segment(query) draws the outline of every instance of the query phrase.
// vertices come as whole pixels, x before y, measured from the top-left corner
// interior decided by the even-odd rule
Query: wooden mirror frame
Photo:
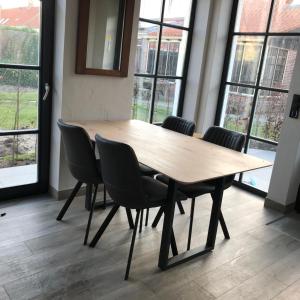
[[[121,46],[121,53],[120,66],[119,70],[115,70],[87,68],[86,66],[88,34],[89,20],[90,4],[90,0],[79,0],[79,8],[78,27],[77,46],[76,69],[76,74],[97,75],[109,76],[126,77],[128,76],[128,71],[130,51],[131,43],[132,29],[134,13],[134,4],[135,0],[125,0],[124,17],[123,36]]]

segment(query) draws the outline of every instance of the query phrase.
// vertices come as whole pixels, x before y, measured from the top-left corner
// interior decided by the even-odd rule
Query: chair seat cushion
[[[144,191],[146,195],[146,199],[149,204],[148,208],[161,206],[161,205],[165,204],[167,198],[168,186],[161,182],[151,177],[146,176],[142,176],[142,184]],[[178,191],[176,196],[176,200],[186,200],[187,198],[184,194],[179,191]]]
[[[139,163],[139,167],[142,174],[142,176],[153,176],[158,173],[158,172],[151,168],[141,163]]]
[[[208,182],[203,182],[192,184],[186,185],[182,185],[184,184],[179,185],[179,191],[186,195],[188,198],[192,198],[197,197],[201,195],[214,192],[216,184],[216,182],[214,181],[206,181]],[[163,182],[164,184],[168,185],[169,182],[169,178],[164,175],[160,174],[155,178],[159,181]]]

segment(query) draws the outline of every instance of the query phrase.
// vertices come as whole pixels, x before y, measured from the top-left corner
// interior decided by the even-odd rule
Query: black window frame
[[[226,48],[220,87],[214,124],[219,127],[221,123],[221,118],[223,110],[223,106],[226,93],[226,87],[230,86],[238,88],[247,88],[254,89],[254,94],[247,131],[245,135],[246,139],[244,150],[244,154],[248,152],[249,146],[251,140],[268,144],[277,147],[278,142],[256,136],[251,134],[252,125],[254,120],[255,110],[258,100],[259,92],[263,92],[267,93],[276,92],[287,94],[289,93],[289,89],[284,89],[265,86],[261,84],[263,79],[264,61],[268,47],[267,46],[269,37],[289,37],[300,36],[300,32],[270,32],[272,16],[276,0],[271,0],[267,23],[265,32],[241,32],[239,31],[235,32],[235,27],[238,10],[239,0],[233,0],[231,16],[229,25],[229,29]],[[240,36],[248,36],[261,37],[263,38],[262,51],[259,63],[257,80],[254,85],[249,84],[237,83],[228,80],[228,75],[233,42],[234,42],[234,38]],[[263,197],[267,197],[267,192],[261,190],[245,183],[243,183],[243,173],[238,174],[238,180],[235,180],[235,184],[243,189]],[[273,74],[272,83],[274,80],[275,70],[274,69]],[[277,53],[276,60],[279,58]]]
[[[48,83],[50,87],[52,87],[53,74],[54,42],[55,16],[55,2],[51,0],[40,0],[41,4],[41,24],[40,26],[41,34],[39,54],[39,61],[37,65],[15,64],[7,64],[0,63],[0,69],[8,69],[38,71],[40,75],[38,87],[38,124],[37,128],[29,129],[5,130],[0,132],[0,136],[11,136],[32,135],[36,135],[38,140],[38,150],[37,159],[38,163],[37,176],[37,182],[29,184],[6,187],[0,189],[1,196],[0,200],[4,200],[21,197],[29,196],[48,192],[49,188],[50,149],[52,105],[52,88],[50,91],[46,101],[43,101],[41,95],[44,94],[45,83]]]
[[[149,123],[153,123],[153,119],[155,106],[155,102],[157,87],[157,83],[158,79],[181,80],[180,92],[177,110],[177,116],[182,116],[183,113],[184,99],[188,72],[190,57],[192,41],[196,10],[198,0],[192,0],[191,7],[191,11],[189,23],[189,27],[186,27],[170,23],[163,22],[164,18],[165,6],[166,0],[162,0],[162,6],[160,18],[160,21],[144,18],[139,17],[139,22],[143,22],[148,24],[157,25],[159,28],[158,32],[157,51],[155,58],[154,70],[153,74],[141,73],[135,73],[133,77],[141,77],[148,78],[153,80],[151,100],[150,104],[149,119]],[[188,33],[186,49],[184,61],[182,74],[181,76],[163,75],[159,75],[159,65],[161,49],[162,35],[164,28],[170,28],[182,30]],[[170,41],[171,44],[174,41]],[[168,66],[165,68],[168,69]]]

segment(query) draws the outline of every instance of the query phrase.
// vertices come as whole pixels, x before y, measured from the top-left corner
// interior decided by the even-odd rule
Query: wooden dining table
[[[242,153],[231,150],[202,140],[198,138],[188,136],[154,125],[142,121],[134,120],[127,120],[123,121],[85,121],[67,122],[70,124],[80,126],[86,130],[89,135],[91,140],[95,140],[95,135],[99,134],[105,138],[128,144],[132,147],[136,154],[138,161],[154,169],[159,173],[166,175],[170,178],[168,188],[167,199],[161,241],[158,265],[162,270],[175,266],[207,253],[214,249],[217,234],[218,222],[222,202],[225,177],[234,174],[266,167],[271,166],[270,162]],[[185,185],[207,181],[215,178],[217,186],[213,196],[214,201],[212,206],[206,243],[204,246],[198,247],[169,258],[169,253],[175,206],[176,201],[175,196],[179,185]]]

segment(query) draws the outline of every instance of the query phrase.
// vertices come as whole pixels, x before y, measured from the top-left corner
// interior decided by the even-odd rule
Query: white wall
[[[300,94],[300,46],[299,48],[295,66],[293,78],[291,84],[285,116],[285,119],[282,128],[274,166],[273,169],[269,191],[267,198],[281,206],[286,207],[295,202],[300,180],[300,119],[292,119],[288,117],[290,110],[293,97],[294,94]]]
[[[99,76],[79,75],[75,74],[75,65],[77,34],[78,0],[56,0],[56,22],[54,70],[54,82],[52,136],[50,180],[50,186],[57,191],[70,189],[74,186],[74,181],[67,168],[64,159],[59,132],[57,128],[56,122],[59,117],[65,120],[102,120],[125,119],[130,118],[131,108],[131,102],[133,91],[133,73],[136,43],[139,6],[139,1],[136,1],[129,68],[128,77],[123,78]]]
[[[187,82],[187,86],[184,105],[183,117],[189,119],[193,120],[197,123],[196,132],[204,133],[208,127],[212,126],[214,123],[220,85],[227,40],[232,7],[232,0],[199,0],[196,17],[189,72]]]

